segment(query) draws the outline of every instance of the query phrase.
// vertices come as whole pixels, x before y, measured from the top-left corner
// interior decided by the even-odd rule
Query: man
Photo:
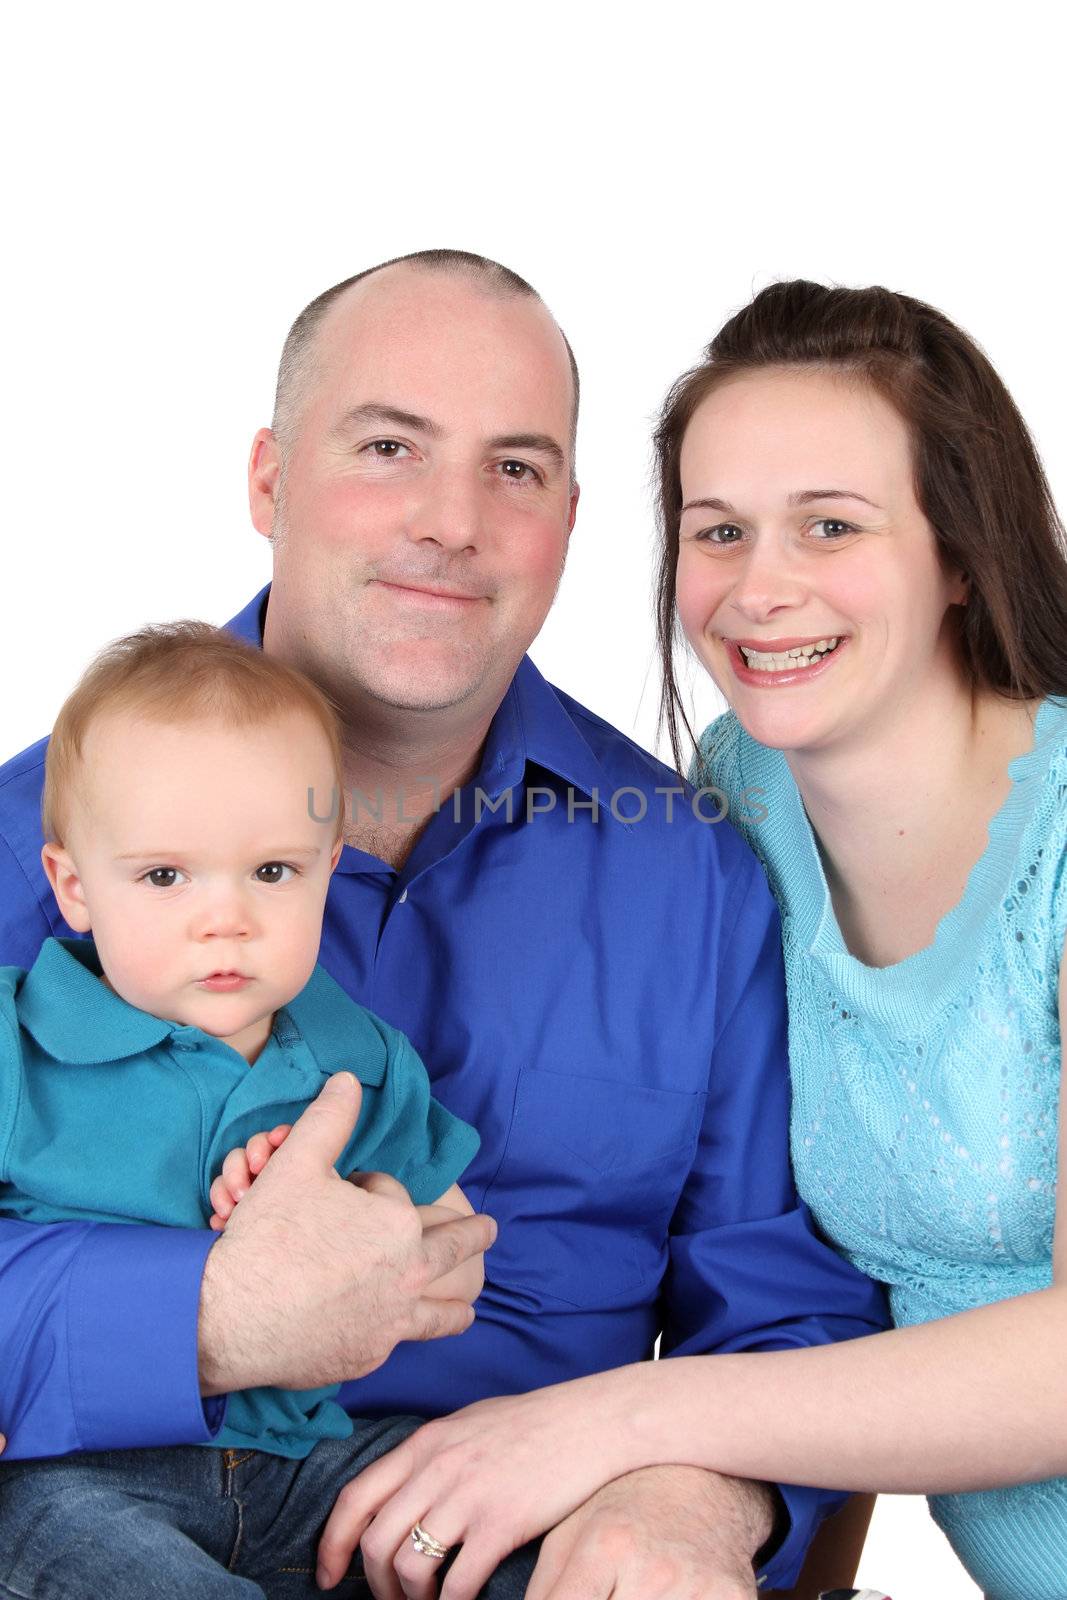
[[[544,681],[525,656],[558,587],[579,495],[572,473],[578,380],[566,341],[530,286],[496,264],[454,252],[429,252],[375,269],[320,297],[296,321],[283,354],[273,429],[257,434],[248,471],[253,524],[274,546],[274,582],[230,627],[311,674],[342,709],[345,741],[346,847],[331,887],[320,960],[350,993],[410,1035],[432,1073],[436,1095],[483,1136],[464,1188],[500,1225],[475,1323],[464,1337],[428,1345],[411,1340],[464,1325],[433,1325],[419,1290],[458,1253],[477,1247],[475,1220],[424,1259],[398,1200],[329,1183],[330,1150],[347,1132],[337,1098],[316,1104],[243,1201],[219,1244],[182,1231],[34,1229],[0,1224],[0,1421],[12,1456],[205,1439],[218,1424],[225,1392],[260,1383],[304,1387],[351,1377],[341,1399],[359,1413],[442,1414],[488,1394],[512,1392],[648,1356],[659,1332],[669,1353],[820,1342],[882,1325],[876,1293],[813,1237],[788,1177],[784,1002],[774,913],[758,867],[728,826],[701,821],[668,771]],[[666,1558],[707,1599],[753,1593],[752,1560],[763,1549],[768,1584],[790,1582],[826,1497],[803,1489],[772,1492],[687,1468],[660,1468],[618,1481],[548,1536],[543,1555],[566,1574],[617,1562],[616,1596],[648,1596],[648,1567]],[[0,961],[28,966],[47,932],[65,933],[37,862],[40,745],[0,769]],[[418,1543],[397,1557],[398,1571],[428,1559]],[[392,1571],[376,1571],[377,1593],[399,1594]],[[628,1538],[603,1539],[600,1512]]]

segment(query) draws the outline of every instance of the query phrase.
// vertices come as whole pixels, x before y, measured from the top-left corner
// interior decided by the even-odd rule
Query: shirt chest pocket
[[[511,1291],[588,1308],[608,1308],[643,1303],[656,1293],[665,1268],[669,1224],[694,1156],[705,1095],[527,1068],[520,1076],[511,1124],[500,1165],[485,1194],[483,1206],[499,1223],[499,1237],[487,1260],[488,1278]]]

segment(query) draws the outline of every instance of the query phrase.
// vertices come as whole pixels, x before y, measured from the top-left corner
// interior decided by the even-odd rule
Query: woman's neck
[[[927,686],[921,698],[901,709],[891,722],[862,730],[853,739],[822,749],[792,752],[786,756],[819,843],[835,913],[849,950],[871,966],[887,966],[930,944],[941,919],[961,898],[971,871],[987,846],[989,824],[1010,793],[1009,762],[1032,745],[1035,704],[1014,703],[953,678]]]

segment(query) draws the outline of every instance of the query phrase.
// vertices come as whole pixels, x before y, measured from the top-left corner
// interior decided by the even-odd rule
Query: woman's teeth
[[[815,660],[833,651],[839,643],[838,636],[797,647],[785,652],[763,652],[743,646],[738,647],[746,665],[751,671],[777,672],[807,667]]]

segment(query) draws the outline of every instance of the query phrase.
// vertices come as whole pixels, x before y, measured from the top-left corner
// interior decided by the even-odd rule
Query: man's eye
[[[395,459],[408,448],[397,440],[389,439],[379,439],[371,442],[367,448],[379,459]]]
[[[143,876],[143,881],[148,881],[152,887],[165,888],[173,887],[181,875],[177,869],[166,867],[150,869]]]
[[[294,875],[295,869],[290,865],[279,862],[269,862],[259,866],[256,870],[255,875],[258,881],[269,884],[276,884],[288,881]]]
[[[533,468],[527,463],[522,461],[509,459],[499,463],[501,474],[514,481],[519,482],[533,481],[537,476]]]

